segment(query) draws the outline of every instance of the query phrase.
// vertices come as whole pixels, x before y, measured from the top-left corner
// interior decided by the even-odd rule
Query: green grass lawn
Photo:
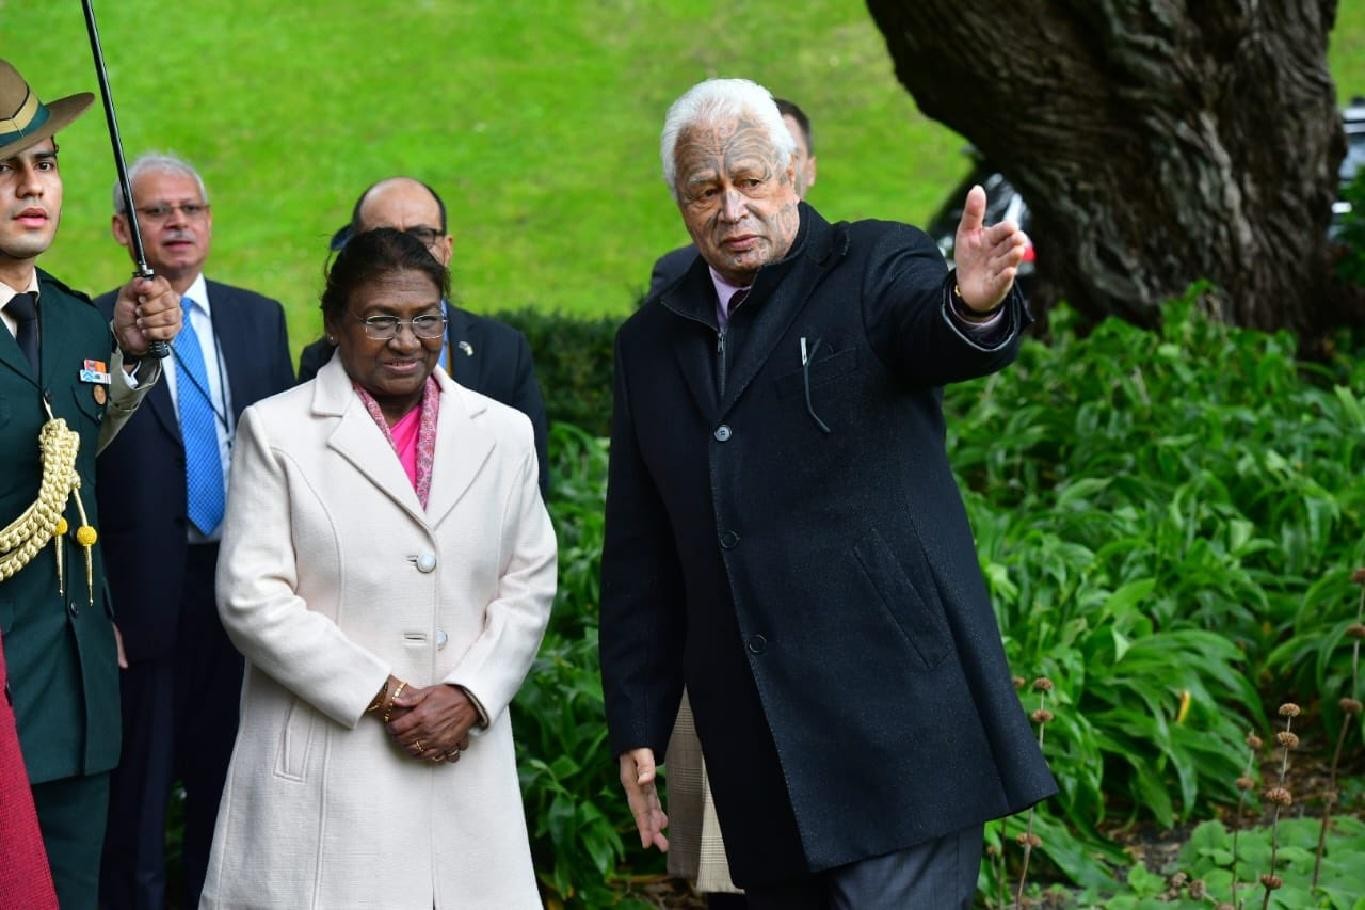
[[[966,169],[960,136],[923,117],[895,80],[881,37],[857,0],[690,2],[686,0],[408,0],[404,2],[236,0],[103,0],[97,9],[127,151],[174,149],[201,167],[211,191],[217,233],[209,272],[220,280],[247,285],[287,302],[295,350],[318,332],[316,304],[328,239],[361,188],[378,177],[405,171],[438,187],[451,207],[456,295],[469,308],[483,312],[527,306],[596,315],[628,312],[657,254],[685,242],[685,234],[659,175],[657,136],[665,108],[687,85],[712,75],[746,75],[803,104],[815,121],[821,177],[810,199],[831,218],[885,217],[923,222]],[[98,108],[61,135],[66,186],[65,224],[44,266],[77,287],[98,292],[125,280],[129,263],[107,233],[113,166]],[[47,98],[96,87],[82,18],[76,1],[0,0],[2,50]],[[1331,51],[1342,94],[1365,93],[1365,0],[1346,0]]]
[[[356,193],[375,178],[406,171],[436,186],[450,205],[457,297],[476,312],[530,306],[588,314],[628,313],[657,255],[687,240],[659,173],[657,135],[666,106],[691,83],[712,75],[747,75],[800,102],[815,120],[821,172],[812,200],[833,218],[924,219],[966,167],[959,136],[921,116],[894,78],[884,44],[862,5],[852,0],[708,3],[617,0],[518,3],[505,0],[413,0],[405,3],[182,0],[177,3],[105,0],[96,8],[127,152],[170,148],[197,163],[209,185],[216,220],[212,276],[249,286],[287,302],[295,350],[318,331],[316,304],[329,235],[348,216]],[[100,111],[93,111],[61,136],[67,202],[61,236],[42,264],[77,287],[101,290],[127,279],[128,260],[107,234],[113,169]],[[3,51],[47,97],[97,88],[78,3],[0,2],[0,33],[10,38]]]

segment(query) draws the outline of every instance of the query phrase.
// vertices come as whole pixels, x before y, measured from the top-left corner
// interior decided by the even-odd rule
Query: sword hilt
[[[162,360],[170,354],[170,344],[163,340],[152,340],[144,357],[154,357]],[[151,279],[155,277],[155,272],[144,264],[133,272],[132,278]]]

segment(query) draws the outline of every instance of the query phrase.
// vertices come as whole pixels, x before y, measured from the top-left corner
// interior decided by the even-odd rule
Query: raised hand
[[[958,291],[964,303],[975,312],[986,313],[997,307],[1010,291],[1018,268],[1023,261],[1028,243],[1026,236],[1014,222],[1006,221],[990,226],[984,226],[986,195],[981,186],[974,186],[968,193],[956,236],[954,254],[957,270]]]

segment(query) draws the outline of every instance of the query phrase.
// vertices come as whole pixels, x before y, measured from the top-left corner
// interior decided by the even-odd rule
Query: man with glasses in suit
[[[249,404],[291,387],[293,379],[283,308],[274,299],[204,278],[214,223],[203,179],[189,163],[172,155],[146,154],[130,164],[129,175],[149,266],[179,293],[184,327],[164,364],[166,378],[99,461],[100,510],[113,518],[104,531],[110,588],[129,665],[121,673],[124,750],[113,777],[100,889],[105,910],[158,910],[165,905],[164,819],[173,782],[185,786],[182,907],[196,907],[205,876],[212,833],[236,733],[243,662],[219,623],[213,584],[228,483],[228,463],[238,417]],[[131,253],[130,228],[122,192],[114,187],[113,237]],[[114,298],[107,293],[95,302],[107,312]]]

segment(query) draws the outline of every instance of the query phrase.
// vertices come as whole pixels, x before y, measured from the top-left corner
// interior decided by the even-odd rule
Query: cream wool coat
[[[556,588],[556,541],[539,492],[531,426],[524,415],[455,384],[436,369],[441,396],[429,507],[424,511],[394,452],[354,392],[338,357],[316,379],[246,409],[237,434],[217,582],[219,609],[228,634],[246,658],[240,727],[218,819],[201,907],[210,910],[382,908],[386,910],[515,910],[539,908],[507,710],[539,648]],[[399,749],[367,707],[389,673],[416,685],[454,683],[471,691],[492,722],[486,732],[475,734],[459,763],[420,763]]]

